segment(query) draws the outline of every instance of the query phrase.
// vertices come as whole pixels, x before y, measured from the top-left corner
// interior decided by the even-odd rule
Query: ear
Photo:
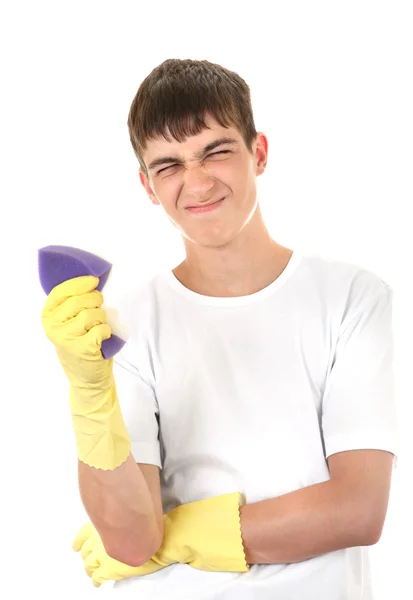
[[[146,192],[154,205],[160,205],[160,203],[157,199],[149,183],[147,175],[140,168],[139,173],[139,177],[142,184]]]
[[[261,175],[265,170],[267,164],[268,156],[268,140],[266,136],[262,132],[258,132],[256,138],[254,145],[254,153],[256,161],[256,176]]]

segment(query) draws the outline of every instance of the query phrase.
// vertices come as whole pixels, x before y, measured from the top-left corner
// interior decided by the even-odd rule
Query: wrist
[[[109,470],[114,470],[126,461],[131,451],[131,444],[129,435],[124,422],[123,417],[118,404],[116,404],[113,409],[95,418],[77,413],[72,413],[72,421],[76,442],[77,452],[79,460],[88,465],[98,469]]]
[[[70,380],[70,403],[72,412],[86,415],[111,409],[117,402],[116,386],[111,368],[107,373],[100,373],[100,377],[94,381],[84,380],[79,377]]]
[[[131,446],[130,439],[117,398],[115,385],[110,390],[102,393],[98,401],[90,402],[79,402],[75,391],[71,389],[70,400],[72,415],[72,421],[75,434],[79,460],[90,466],[106,470],[112,470],[121,465],[127,458],[130,453]]]

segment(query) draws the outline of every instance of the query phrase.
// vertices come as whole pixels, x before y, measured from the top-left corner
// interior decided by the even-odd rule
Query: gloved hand
[[[79,459],[90,466],[106,470],[113,470],[126,460],[130,452],[130,440],[119,406],[113,372],[113,358],[108,360],[104,359],[101,350],[102,341],[111,337],[111,330],[106,321],[102,293],[96,289],[100,279],[92,276],[83,276],[68,280],[56,286],[49,294],[42,312],[42,322],[46,335],[54,345],[60,362],[70,383],[70,405]]]
[[[77,551],[82,550],[85,569],[96,587],[107,580],[117,580],[149,574],[176,563],[188,564],[197,569],[208,571],[247,572],[249,568],[246,562],[241,533],[239,509],[241,494],[236,492],[180,505],[164,515],[164,538],[160,549],[141,567],[130,567],[108,557],[93,525],[85,524],[78,533],[73,544],[73,549]]]
[[[150,560],[142,566],[138,567],[129,566],[108,556],[98,533],[92,523],[88,522],[81,527],[74,540],[72,546],[73,550],[77,552],[81,550],[81,555],[84,562],[84,568],[87,574],[91,577],[94,587],[100,587],[102,583],[111,580],[115,581],[119,580],[151,573],[164,567]]]

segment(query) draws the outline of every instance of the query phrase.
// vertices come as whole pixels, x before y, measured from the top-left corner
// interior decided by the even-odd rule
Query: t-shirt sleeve
[[[118,399],[125,424],[131,440],[131,453],[137,463],[153,464],[162,468],[159,438],[159,407],[153,387],[141,374],[136,363],[133,350],[133,343],[127,342],[118,354],[114,355],[113,367]]]
[[[370,291],[357,309],[349,310],[341,325],[332,366],[327,378],[322,404],[322,428],[326,457],[342,451],[361,449],[377,449],[391,452],[395,456],[393,465],[397,465],[398,443],[398,428],[395,403],[393,364],[394,351],[392,321],[392,290],[386,283],[386,289],[374,293]]]

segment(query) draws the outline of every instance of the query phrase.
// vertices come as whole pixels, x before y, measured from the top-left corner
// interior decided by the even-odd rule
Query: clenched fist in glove
[[[66,281],[54,287],[48,296],[42,312],[42,323],[48,339],[54,344],[58,358],[70,383],[70,403],[79,459],[91,467],[112,471],[126,460],[130,452],[130,439],[123,419],[118,401],[113,373],[113,358],[105,360],[101,351],[102,341],[111,337],[111,330],[106,321],[102,293],[96,288],[100,280],[93,276],[81,276]]]

